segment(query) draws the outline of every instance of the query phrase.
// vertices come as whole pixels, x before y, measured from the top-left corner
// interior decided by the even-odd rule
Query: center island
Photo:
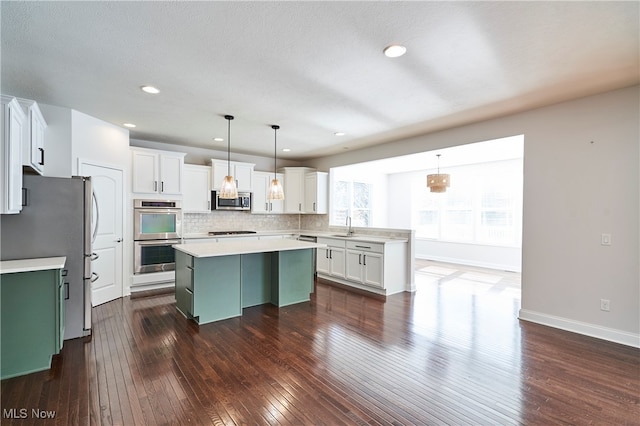
[[[208,243],[174,245],[176,262],[175,277],[176,307],[184,316],[202,324],[240,316],[243,308],[269,303],[281,307],[310,300],[310,295],[313,291],[314,274],[313,265],[314,249],[325,247],[324,244],[286,239],[268,240],[238,240]]]

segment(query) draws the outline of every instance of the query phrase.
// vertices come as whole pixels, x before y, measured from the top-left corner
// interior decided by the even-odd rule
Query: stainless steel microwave
[[[212,210],[251,210],[251,192],[239,192],[237,198],[229,199],[223,199],[218,197],[218,191],[212,191],[211,200],[212,198]]]

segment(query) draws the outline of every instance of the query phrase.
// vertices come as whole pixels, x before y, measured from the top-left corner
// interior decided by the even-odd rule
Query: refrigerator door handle
[[[95,205],[95,215],[96,219],[94,229],[92,233],[92,243],[96,243],[95,242],[97,235],[99,223],[99,209],[98,200],[96,196],[95,191],[92,191],[92,198]]]

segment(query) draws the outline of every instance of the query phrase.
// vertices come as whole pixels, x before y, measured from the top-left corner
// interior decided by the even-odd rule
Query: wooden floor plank
[[[311,301],[282,308],[264,305],[245,309],[242,317],[199,326],[176,311],[172,294],[121,299],[93,308],[93,337],[68,341],[48,371],[1,381],[1,408],[56,410],[55,420],[16,419],[3,412],[2,424],[109,425],[113,424],[230,425],[238,424],[304,425],[513,424],[640,424],[640,350],[517,320],[519,301],[517,281],[505,273],[502,281],[489,286],[480,279],[492,271],[460,271],[447,275],[429,274],[429,266],[419,265],[424,270],[417,275],[417,293],[402,293],[380,300],[318,282]]]

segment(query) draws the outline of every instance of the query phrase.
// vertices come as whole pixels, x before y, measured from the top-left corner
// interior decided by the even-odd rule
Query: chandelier
[[[450,174],[440,174],[439,166],[440,154],[437,154],[438,160],[438,165],[437,174],[431,174],[427,175],[427,187],[430,188],[430,192],[441,193],[446,192],[446,188],[450,186]]]

